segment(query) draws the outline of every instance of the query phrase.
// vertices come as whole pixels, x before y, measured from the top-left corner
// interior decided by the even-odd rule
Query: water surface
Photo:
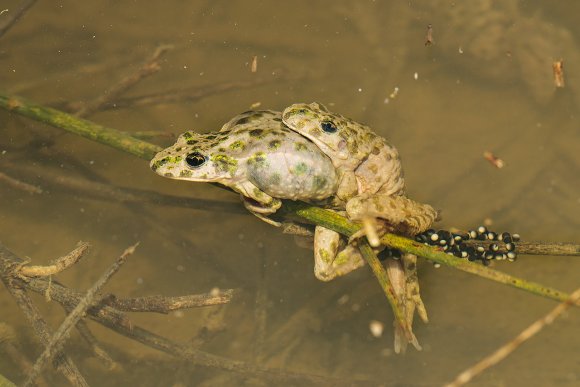
[[[186,130],[211,131],[257,102],[263,108],[280,110],[292,103],[318,101],[347,116],[366,123],[397,146],[402,156],[410,195],[443,210],[439,227],[471,228],[490,218],[496,231],[518,231],[526,240],[579,241],[580,197],[579,75],[580,32],[574,17],[580,10],[576,4],[552,6],[546,2],[511,2],[489,9],[477,0],[468,12],[443,0],[426,7],[406,2],[339,2],[333,3],[240,1],[218,2],[39,2],[0,41],[0,89],[47,105],[96,99],[125,76],[135,71],[163,43],[175,48],[162,58],[162,70],[124,95],[139,96],[185,88],[200,90],[224,84],[231,89],[187,101],[107,110],[88,117],[95,122],[129,132],[157,130],[176,135]],[[241,289],[242,293],[231,304],[166,315],[131,314],[132,322],[183,343],[192,342],[208,319],[224,325],[199,347],[222,357],[293,371],[388,385],[440,385],[492,351],[555,306],[554,302],[422,261],[419,268],[423,295],[431,320],[427,326],[416,321],[415,331],[425,350],[398,356],[392,353],[391,312],[379,286],[367,268],[330,283],[319,283],[313,276],[311,251],[298,247],[292,238],[242,211],[237,196],[208,185],[172,181],[156,176],[144,161],[49,127],[0,111],[0,158],[5,172],[43,188],[44,193],[36,196],[0,184],[0,241],[34,263],[46,262],[71,250],[79,239],[92,243],[92,255],[58,278],[69,286],[85,290],[128,245],[141,241],[138,251],[105,289],[126,298],[154,294],[175,295],[206,292],[215,287]],[[268,384],[223,371],[196,368],[90,324],[123,371],[113,373],[92,357],[87,347],[75,333],[67,347],[91,385],[197,385]],[[579,315],[575,310],[473,382],[477,386],[577,385],[578,381]],[[129,202],[95,197],[93,188],[62,188],[59,177],[167,194],[224,201],[222,207],[208,211],[148,202]],[[578,287],[580,264],[577,258],[523,257],[514,264],[499,264],[494,267],[568,292]],[[0,320],[17,329],[19,347],[31,360],[41,351],[23,317],[6,291],[0,295]],[[54,327],[62,320],[61,308],[38,297],[35,302]],[[564,58],[567,86],[554,91],[551,61]],[[24,379],[11,360],[0,352],[0,372],[18,383]],[[506,167],[499,171],[482,158],[487,149],[505,160]],[[384,336],[374,339],[368,328],[371,319],[385,323]],[[426,25],[433,24],[434,44],[425,47]],[[51,384],[63,384],[61,377],[45,372]],[[264,320],[256,310],[257,298],[266,311]],[[13,11],[18,1],[7,1],[2,7]],[[250,72],[254,55],[258,62],[257,73]]]

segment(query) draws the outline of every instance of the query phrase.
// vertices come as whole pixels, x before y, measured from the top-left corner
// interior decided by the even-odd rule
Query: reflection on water
[[[247,85],[200,99],[112,110],[89,117],[96,122],[128,131],[161,130],[176,134],[188,129],[215,131],[229,118],[259,102],[262,108],[280,109],[296,101],[327,103],[332,110],[366,123],[391,140],[402,153],[410,195],[443,210],[442,227],[471,227],[490,217],[496,229],[517,231],[528,240],[578,241],[580,206],[578,111],[580,87],[578,78],[580,33],[573,18],[580,10],[576,4],[552,5],[542,2],[491,2],[480,0],[464,5],[438,0],[425,7],[405,2],[357,2],[353,4],[249,2],[183,2],[142,4],[38,2],[2,40],[0,55],[2,89],[45,103],[92,100],[139,66],[161,42],[175,45],[163,59],[161,71],[137,84],[126,96],[142,96],[180,88],[199,88],[237,81]],[[131,315],[135,323],[182,342],[200,343],[203,350],[233,359],[340,378],[381,380],[385,385],[440,385],[503,343],[552,307],[554,303],[448,269],[420,264],[420,279],[431,322],[414,328],[425,350],[396,357],[392,352],[392,332],[386,328],[382,338],[373,338],[368,327],[372,319],[390,326],[391,312],[370,271],[364,269],[328,284],[317,282],[312,273],[311,251],[298,248],[290,237],[246,214],[228,210],[239,199],[214,187],[171,181],[154,176],[146,163],[76,137],[0,112],[3,169],[31,182],[42,182],[44,193],[36,196],[1,185],[0,240],[21,255],[43,263],[70,250],[79,239],[92,243],[94,255],[58,278],[73,288],[85,289],[124,248],[140,239],[139,251],[106,289],[121,296],[198,294],[214,287],[243,289],[243,294],[231,305],[162,316]],[[125,370],[111,373],[87,352],[87,347],[75,335],[71,351],[92,385],[117,384],[239,384],[236,374],[196,369],[96,327],[97,336]],[[577,383],[578,313],[574,311],[476,381],[475,385],[572,385]],[[226,202],[225,211],[206,211],[146,202],[120,201],[60,186],[58,175],[122,187]],[[498,264],[499,269],[567,291],[577,288],[578,259],[525,256],[515,264]],[[30,336],[30,329],[5,291],[0,298],[1,320],[15,327],[20,338]],[[220,309],[226,326],[201,342],[196,333]],[[554,90],[551,61],[563,58],[567,88]],[[60,309],[39,299],[35,300],[54,325],[62,319]],[[1,354],[0,372],[16,381],[23,380],[14,365]],[[481,157],[487,149],[506,161],[505,169],[495,169]],[[29,337],[19,344],[31,359],[40,351]],[[424,46],[428,23],[433,25],[433,45]],[[257,72],[252,73],[252,57],[257,56]],[[14,9],[17,0],[0,8]]]

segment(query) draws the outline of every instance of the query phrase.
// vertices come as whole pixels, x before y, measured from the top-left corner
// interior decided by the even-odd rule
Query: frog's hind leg
[[[347,274],[356,269],[364,265],[364,261],[357,247],[350,245],[344,246],[341,235],[333,231],[317,225],[315,230],[314,241],[314,258],[315,262],[314,273],[318,280],[325,281],[330,281],[337,277]]]
[[[428,323],[428,318],[427,311],[420,294],[420,290],[417,272],[417,256],[410,254],[403,254],[402,258],[406,281],[406,291],[407,313],[407,317],[410,324],[412,323],[415,310],[416,310],[419,316],[424,323]]]
[[[408,298],[406,273],[403,264],[401,260],[387,259],[385,263],[388,277],[392,285],[399,305],[404,315],[410,337],[405,332],[396,319],[393,321],[394,331],[394,349],[396,353],[405,353],[408,343],[410,343],[418,350],[423,350],[412,330],[414,307],[411,307]]]

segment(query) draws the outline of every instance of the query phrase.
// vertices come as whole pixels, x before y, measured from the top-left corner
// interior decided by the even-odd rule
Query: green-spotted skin
[[[273,198],[299,200],[310,202],[324,199],[336,193],[337,179],[335,169],[330,159],[312,142],[283,125],[280,112],[268,111],[250,111],[238,115],[223,126],[219,132],[201,134],[190,131],[182,134],[174,145],[158,153],[150,163],[152,169],[161,176],[176,179],[200,182],[216,182],[229,187],[243,195],[263,204],[269,204]],[[206,158],[202,165],[192,167],[187,162],[187,155],[197,154]]]
[[[307,104],[299,103],[290,106],[283,111],[282,115],[284,123],[291,129],[313,141],[322,151],[330,157],[340,176],[340,184],[337,196],[345,202],[352,197],[363,195],[370,195],[380,192],[386,194],[402,194],[404,190],[404,179],[398,151],[382,137],[377,135],[367,126],[338,114],[328,111],[323,105],[316,103]],[[336,130],[330,132],[324,129],[329,125]]]

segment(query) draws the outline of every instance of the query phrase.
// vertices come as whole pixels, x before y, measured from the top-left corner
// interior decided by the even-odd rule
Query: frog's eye
[[[202,154],[198,152],[194,152],[189,154],[185,157],[186,164],[192,168],[198,168],[202,166],[207,160],[205,156]]]
[[[329,121],[324,121],[321,123],[321,127],[324,132],[329,133],[335,133],[338,129],[334,124],[333,122]]]

